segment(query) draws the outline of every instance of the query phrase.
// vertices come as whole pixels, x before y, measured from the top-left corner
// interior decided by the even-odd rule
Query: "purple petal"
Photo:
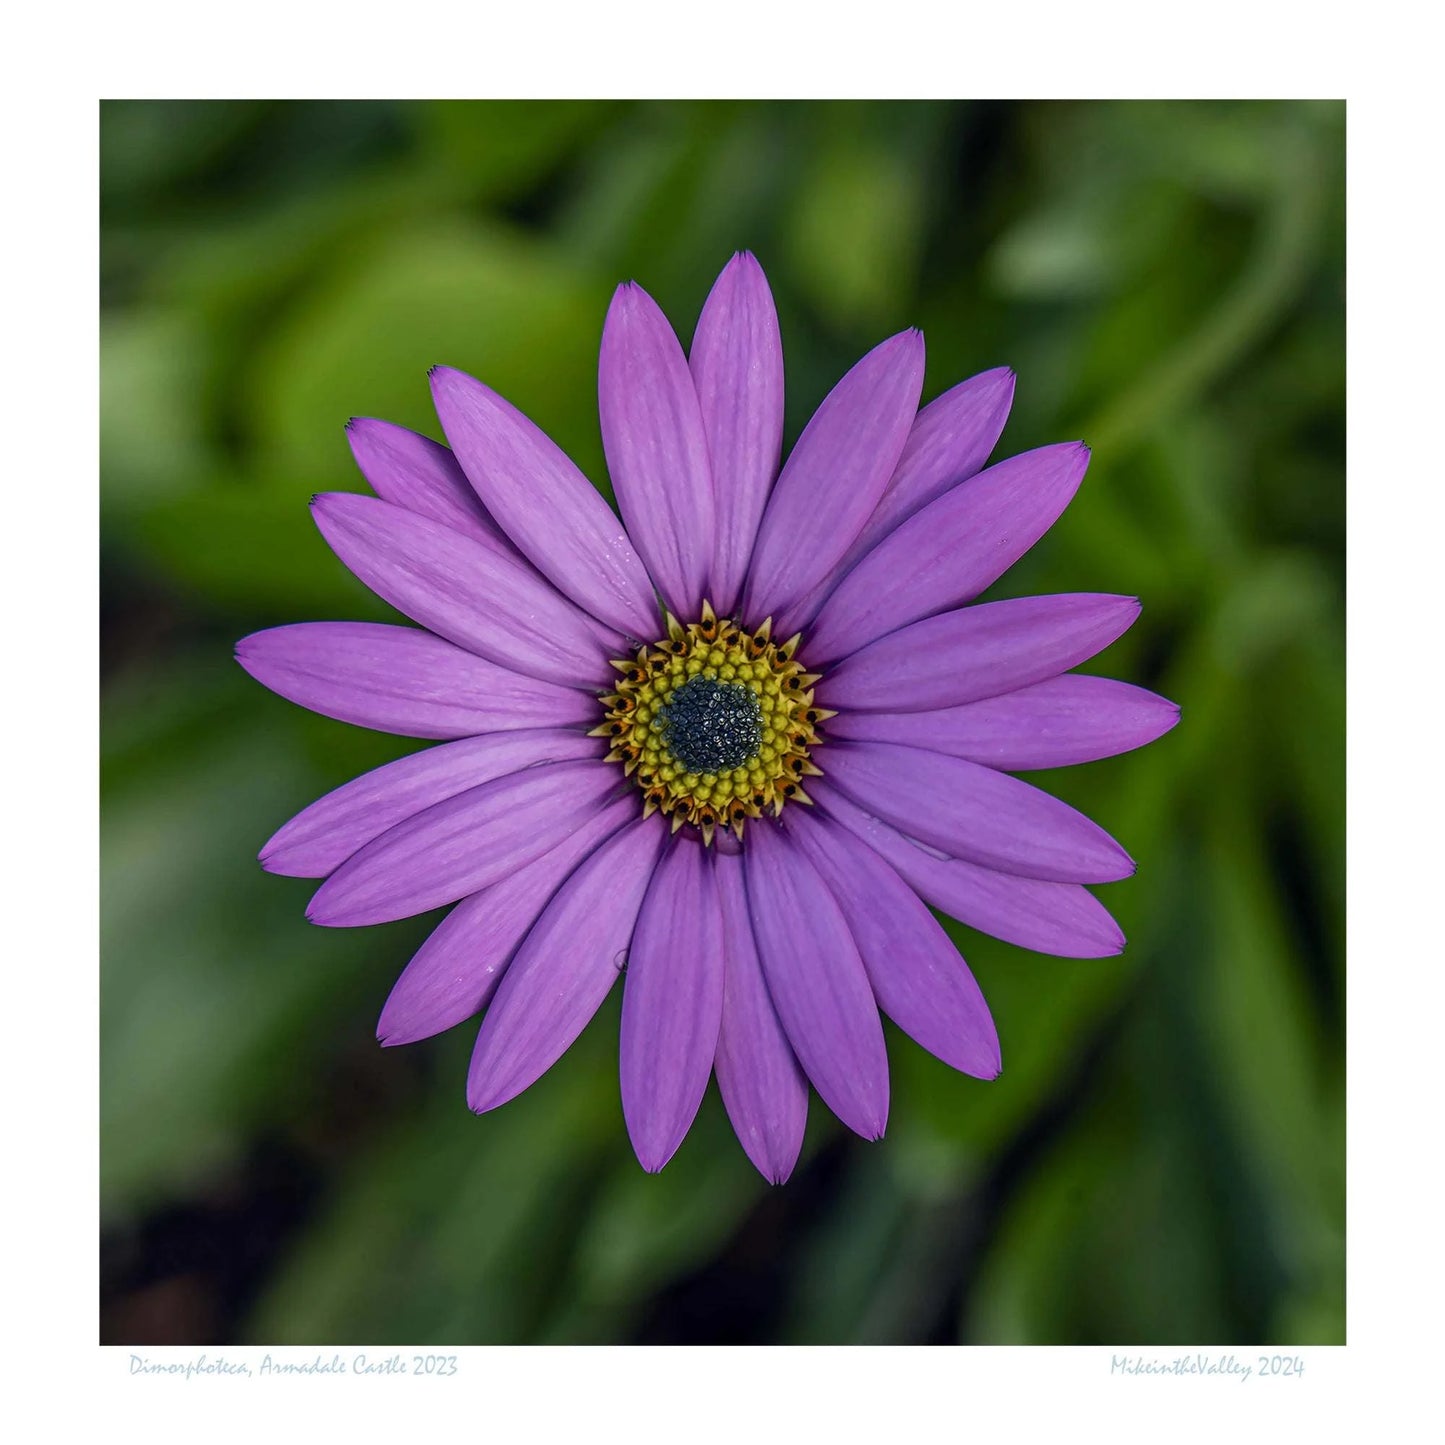
[[[353,418],[347,425],[348,439],[359,469],[378,496],[391,503],[459,530],[491,549],[515,556],[515,550],[486,510],[450,450],[424,436],[392,423],[369,418]]]
[[[918,413],[897,467],[883,495],[855,544],[854,556],[863,554],[917,511],[984,467],[1002,432],[1010,410],[1015,388],[1015,375],[1009,367],[1000,367],[977,375],[949,389]]]
[[[415,915],[474,894],[552,848],[614,793],[623,777],[613,764],[579,761],[543,765],[505,776],[447,799],[401,822],[368,844],[341,866],[315,894],[307,911],[310,921],[329,927],[349,927],[390,921]]]
[[[468,1104],[477,1113],[497,1107],[527,1088],[565,1052],[593,1016],[625,966],[637,916],[667,833],[661,813],[626,826],[601,846],[575,870],[539,918],[513,960],[482,1023],[468,1075]]]
[[[795,844],[775,825],[759,820],[749,827],[743,856],[750,917],[769,992],[797,1058],[823,1100],[847,1126],[868,1139],[880,1138],[886,1126],[888,1105],[887,1057],[877,1006],[856,945],[832,893]]]
[[[1056,521],[1078,488],[1087,467],[1089,451],[1082,443],[1066,443],[1038,449],[1001,462],[964,482],[913,514],[861,559],[822,606],[807,640],[805,655],[813,669],[831,663],[905,624],[971,601],[1025,554]]]
[[[720,616],[732,613],[741,592],[758,528],[778,467],[782,439],[784,383],[782,348],[774,302],[761,266],[749,252],[735,255],[718,278],[701,312],[689,360],[707,439],[717,507],[716,546],[709,597]]]
[[[577,731],[532,729],[473,737],[423,750],[355,778],[310,805],[278,830],[262,849],[259,860],[269,872],[296,877],[325,877],[364,845],[397,824],[440,801],[497,778],[538,764],[603,756],[608,744]]]
[[[519,674],[474,655],[422,630],[384,624],[349,622],[318,622],[286,625],[251,634],[236,644],[236,658],[243,668],[266,687],[301,706],[351,724],[417,738],[457,738],[492,731],[593,725],[598,719],[597,699],[579,690]]]
[[[638,917],[629,954],[622,1009],[620,1040],[621,1095],[624,1117],[638,1159],[648,1172],[658,1172],[670,1159],[690,1127],[706,1089],[716,1051],[722,1008],[724,979],[722,921],[710,857],[699,841],[685,834],[674,838],[657,866]]]
[[[1118,638],[1140,613],[1138,599],[1104,594],[1067,594],[1014,599],[967,607],[922,620],[883,637],[846,658],[818,684],[817,701],[826,708],[906,712],[950,707],[999,695],[1060,674],[1091,657]]]
[[[826,750],[825,771],[829,779],[860,806],[950,856],[961,857],[985,867],[1051,881],[1083,883],[1114,881],[1131,875],[1136,867],[1122,848],[1098,826],[1063,802],[1016,778],[959,758],[888,743],[831,743]]]
[[[1177,705],[1144,689],[1106,678],[1069,674],[956,708],[904,713],[842,713],[828,723],[829,737],[890,742],[947,753],[1007,772],[1069,766],[1108,757],[1143,746],[1169,731],[1180,719]]]
[[[844,557],[804,601],[789,611],[793,630],[806,626],[836,584],[862,556],[916,511],[984,467],[1006,422],[1014,393],[1015,374],[1006,366],[979,374],[955,386],[918,412],[898,465],[871,517]]]
[[[378,1024],[378,1037],[385,1046],[401,1045],[437,1034],[480,1012],[494,992],[514,954],[541,912],[578,864],[599,845],[637,815],[634,799],[625,796],[586,818],[576,830],[548,852],[459,903],[437,927],[410,962],[391,991]]]
[[[1000,1043],[986,1001],[958,950],[917,894],[885,860],[833,820],[817,817],[807,808],[787,810],[788,829],[832,890],[856,943],[879,1007],[922,1047],[960,1071],[987,1080],[997,1076],[1001,1067]]]
[[[821,779],[812,779],[808,791],[822,809],[874,849],[931,906],[981,932],[1042,953],[1068,957],[1101,957],[1118,955],[1124,948],[1125,938],[1103,906],[1080,885],[1041,881],[986,869],[960,859],[949,859],[919,844],[860,808]]]
[[[567,686],[603,688],[614,678],[607,659],[627,649],[619,636],[610,647],[603,646],[585,616],[519,559],[488,548],[453,529],[383,501],[343,492],[314,497],[311,508],[319,529],[342,562],[376,594],[436,634],[505,667]]]
[[[720,1094],[743,1150],[765,1178],[778,1185],[793,1172],[802,1145],[808,1104],[807,1084],[769,995],[748,914],[742,857],[720,853],[715,860],[715,872],[722,913],[725,968],[723,1005],[715,1068]]]
[[[839,381],[815,413],[793,449],[775,485],[759,528],[748,577],[744,615],[754,624],[779,613],[808,594],[844,556],[876,506],[901,455],[916,414],[924,373],[924,344],[921,332],[905,331],[876,346]]]
[[[604,326],[599,363],[599,407],[603,447],[619,508],[635,545],[667,606],[684,621],[696,618],[708,589],[716,534],[716,506],[706,437],[696,389],[678,338],[654,300],[633,282],[617,288]]]
[[[570,459],[528,418],[480,382],[452,368],[438,367],[430,375],[437,414],[465,473],[491,515],[523,555],[567,597],[626,636],[642,642],[657,636],[659,621],[651,584],[626,532],[606,502]]]

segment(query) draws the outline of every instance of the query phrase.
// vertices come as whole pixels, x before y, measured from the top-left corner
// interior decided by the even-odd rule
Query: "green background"
[[[1317,1343],[1344,1339],[1343,876],[1343,105],[1306,103],[133,103],[102,105],[103,805],[101,1338],[118,1342],[464,1343],[578,1341]],[[714,1088],[674,1162],[651,1178],[632,1159],[617,1100],[615,996],[564,1060],[518,1101],[479,1119],[463,1103],[472,1028],[388,1052],[372,1032],[390,984],[433,920],[327,932],[304,922],[309,883],[264,875],[254,854],[273,829],[319,794],[415,745],[311,716],[260,689],[231,660],[237,636],[288,620],[388,616],[328,552],[306,514],[312,492],[361,488],[341,428],[351,414],[382,416],[438,436],[424,373],[440,361],[477,374],[519,405],[601,480],[594,374],[601,321],[616,281],[639,279],[688,339],[712,278],[735,248],[756,252],[776,292],[787,360],[787,441],[850,363],[888,333],[917,324],[928,339],[927,400],[966,375],[1006,362],[1019,373],[1017,402],[997,455],[1082,436],[1095,454],[1077,502],[992,595],[1097,589],[1141,596],[1142,620],[1090,669],[1151,686],[1183,704],[1182,726],[1145,751],[1037,779],[1100,821],[1141,863],[1135,879],[1100,891],[1131,939],[1117,960],[1056,960],[955,930],[997,1018],[1006,1068],[991,1085],[956,1075],[889,1027],[894,1102],[886,1141],[866,1146],[813,1102],[803,1162],[786,1188],[765,1185],[732,1138]]]

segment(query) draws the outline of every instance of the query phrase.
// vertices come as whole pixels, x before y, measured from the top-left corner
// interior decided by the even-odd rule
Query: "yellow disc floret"
[[[770,809],[776,816],[787,800],[809,803],[801,779],[822,774],[809,755],[820,743],[816,725],[834,713],[814,706],[813,687],[821,674],[808,673],[796,656],[799,635],[780,645],[770,641],[770,620],[750,634],[703,603],[700,621],[685,625],[668,614],[667,638],[640,649],[635,657],[611,662],[622,678],[616,691],[602,697],[606,721],[592,732],[612,741],[609,760],[619,762],[644,792],[644,815],[660,810],[671,817],[674,832],[686,822],[697,826],[708,844],[718,826],[732,829],[741,839],[746,821]]]

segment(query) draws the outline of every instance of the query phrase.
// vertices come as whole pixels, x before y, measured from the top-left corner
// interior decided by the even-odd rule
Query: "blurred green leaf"
[[[1271,137],[1276,181],[1257,229],[1250,257],[1231,284],[1220,292],[1192,323],[1184,336],[1161,355],[1149,355],[1135,382],[1110,401],[1088,429],[1091,440],[1102,449],[1119,450],[1136,440],[1153,422],[1168,417],[1208,387],[1296,303],[1308,280],[1310,264],[1318,247],[1330,172],[1322,151],[1322,141],[1299,126],[1282,127]],[[1180,278],[1187,272],[1176,264],[1169,277]]]
[[[533,101],[439,101],[422,109],[419,119],[441,155],[455,170],[461,185],[470,193],[488,196],[509,195],[535,185],[572,149],[606,123],[606,107],[587,100],[537,100]]]
[[[737,1145],[718,1098],[710,1094],[675,1162],[655,1177],[642,1172],[631,1157],[621,1160],[595,1195],[589,1218],[578,1241],[578,1253],[570,1286],[579,1305],[631,1303],[705,1258],[732,1234],[748,1208],[754,1207],[769,1189]]]
[[[1343,1149],[1342,1080],[1326,1066],[1319,1023],[1269,884],[1269,870],[1251,833],[1237,817],[1241,793],[1221,792],[1210,846],[1218,940],[1208,959],[1208,972],[1197,981],[1197,999],[1231,1125],[1272,1197],[1280,1234],[1272,1241],[1299,1290],[1330,1294],[1343,1306]]]
[[[428,368],[443,363],[476,373],[546,429],[596,479],[601,479],[595,416],[595,365],[606,295],[591,279],[500,227],[485,227],[457,221],[381,235],[338,269],[278,325],[256,357],[246,388],[254,400],[258,445],[270,474],[290,476],[310,493],[355,475],[342,430],[351,415],[380,416],[437,435],[426,380]]]
[[[919,260],[917,240],[923,207],[923,178],[914,159],[876,142],[845,136],[822,146],[797,191],[784,249],[796,287],[839,330],[871,332],[888,325],[911,292]]]
[[[181,310],[156,308],[108,314],[102,321],[100,414],[104,472],[103,505],[108,513],[125,512],[191,489],[211,464],[200,416],[200,380],[208,361],[207,341],[194,319]]]
[[[197,172],[253,127],[264,113],[265,101],[165,101],[121,99],[100,102],[100,137],[103,198],[110,204],[159,190]]]
[[[789,1344],[859,1343],[870,1300],[877,1289],[906,1220],[906,1205],[878,1149],[853,1158],[853,1167],[846,1170],[820,1220],[806,1242],[799,1265],[800,1278],[780,1337]]]
[[[274,1040],[321,1004],[354,955],[376,945],[307,929],[300,917],[307,886],[270,878],[255,863],[255,851],[304,795],[306,771],[253,706],[237,706],[209,731],[196,736],[187,725],[186,668],[131,698],[175,720],[142,767],[132,762],[119,777],[111,770],[102,821],[102,911],[106,940],[102,982],[102,1198],[109,1209],[132,1210],[173,1190],[192,1188],[235,1157],[258,1107],[281,1082],[258,1073],[257,1061],[272,1061]],[[128,718],[111,716],[116,732],[135,731]],[[291,1070],[305,1070],[305,1060],[293,1058]]]
[[[164,569],[172,579],[210,604],[250,610],[258,622],[350,618],[397,621],[400,617],[359,583],[330,552],[311,519],[308,503],[312,492],[302,484],[285,490],[265,490],[233,480],[228,488],[219,487],[163,501],[148,508],[121,533]],[[344,489],[362,491],[365,485],[353,482]]]
[[[1020,1198],[1011,1201],[1003,1235],[990,1253],[962,1331],[964,1340],[1005,1344],[1077,1342],[1091,1344],[1142,1342],[1157,1346],[1217,1339],[1227,1316],[1224,1284],[1214,1267],[1207,1206],[1182,1137],[1129,1134],[1101,1119],[1087,1132],[1075,1133],[1045,1162]]]
[[[615,1024],[605,1010],[558,1068],[516,1101],[480,1118],[468,1113],[461,1088],[473,1029],[461,1027],[441,1043],[419,1045],[446,1058],[445,1085],[434,1090],[420,1112],[397,1121],[346,1171],[314,1227],[305,1235],[253,1320],[253,1339],[298,1344],[348,1337],[367,1343],[447,1344],[461,1338],[519,1342],[537,1329],[545,1309],[554,1230],[571,1228],[571,1216],[584,1207],[588,1180],[608,1151],[610,1122],[616,1119],[616,1098],[600,1086],[609,1047],[615,1050]]]

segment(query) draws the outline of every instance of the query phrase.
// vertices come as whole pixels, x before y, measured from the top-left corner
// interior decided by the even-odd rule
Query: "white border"
[[[1319,1425],[1333,1438],[1425,1407],[1439,1258],[1435,1172],[1440,940],[1432,915],[1440,846],[1433,683],[1439,660],[1439,450],[1431,436],[1440,396],[1435,51],[1402,5],[1377,4],[1350,22],[1316,6],[1237,2],[1168,13],[1156,4],[828,7],[738,1],[722,10],[654,4],[499,9],[437,1],[421,9],[269,2],[215,12],[177,3],[26,15],[9,26],[14,86],[6,92],[8,460],[5,517],[7,831],[11,843],[6,1080],[11,1276],[6,1294],[12,1415],[55,1421],[84,1417],[156,1438],[242,1439],[280,1423],[286,1440],[347,1430],[367,1439],[455,1426],[496,1439],[572,1436],[826,1438],[1042,1438],[1044,1430],[1137,1439],[1146,1423],[1187,1441],[1246,1424],[1249,1440]],[[96,98],[261,95],[1346,96],[1350,99],[1350,808],[1350,1236],[1349,1347],[1305,1352],[1308,1373],[1296,1384],[1109,1377],[1107,1350],[469,1350],[455,1387],[424,1394],[412,1378],[362,1380],[336,1391],[313,1379],[239,1390],[222,1381],[131,1378],[125,1350],[95,1348],[95,448]]]

